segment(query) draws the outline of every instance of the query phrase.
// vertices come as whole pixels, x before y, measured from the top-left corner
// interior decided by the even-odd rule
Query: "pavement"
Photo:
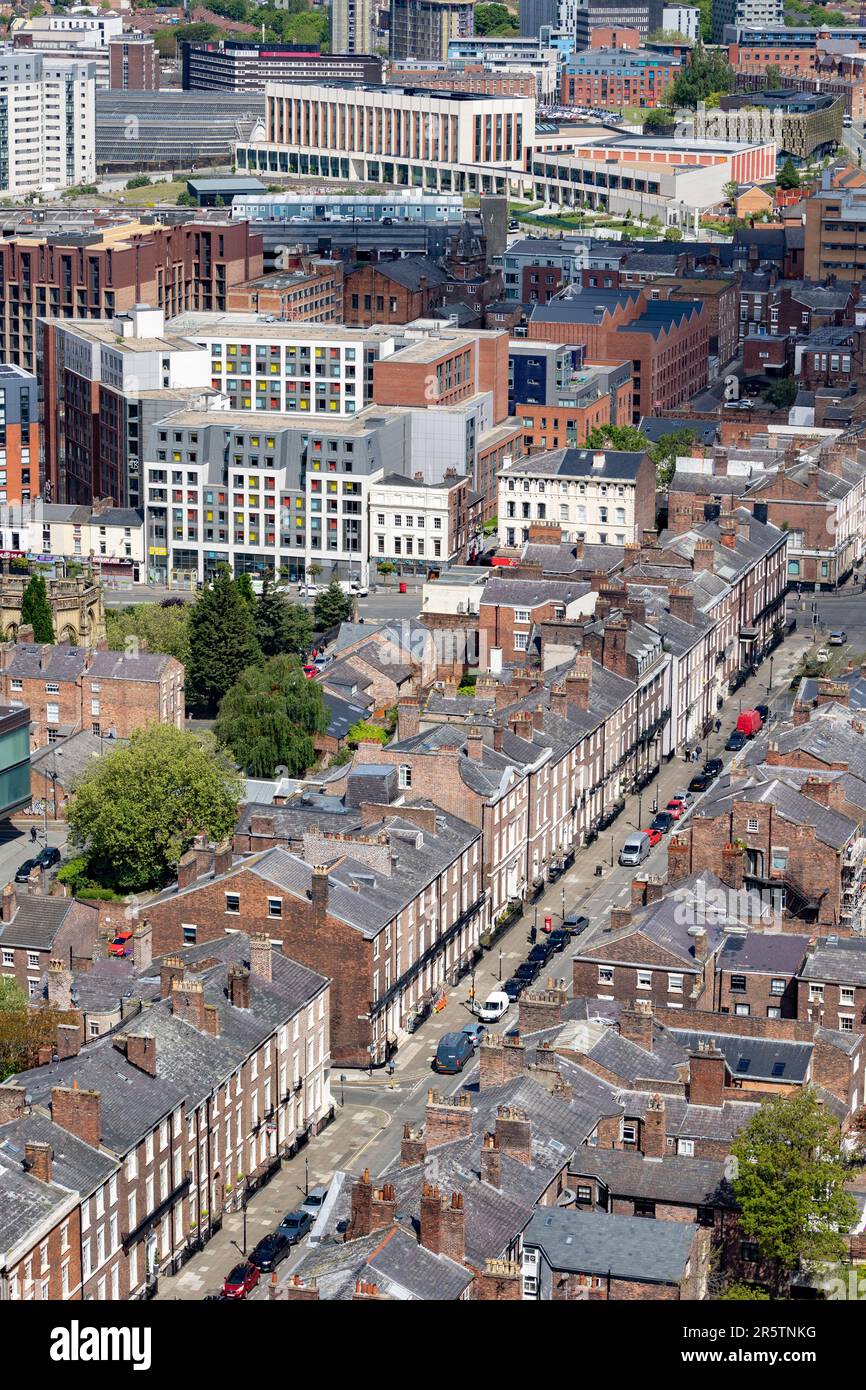
[[[528,952],[528,931],[536,917],[552,916],[556,927],[563,913],[578,910],[590,917],[591,924],[580,940],[584,944],[606,928],[611,907],[629,902],[633,870],[616,864],[617,849],[630,831],[648,824],[653,799],[662,807],[673,793],[688,783],[697,768],[676,757],[662,767],[654,783],[638,796],[630,796],[612,829],[592,845],[578,851],[573,866],[531,906],[453,990],[447,990],[444,1011],[430,1017],[399,1047],[392,1079],[380,1069],[370,1075],[354,1071],[331,1073],[331,1089],[336,1113],[332,1124],[292,1159],[248,1202],[245,1243],[243,1213],[227,1214],[221,1231],[177,1275],[160,1278],[157,1299],[196,1300],[217,1289],[234,1263],[301,1201],[304,1193],[316,1184],[327,1185],[336,1170],[383,1172],[397,1159],[404,1122],[416,1124],[422,1120],[429,1085],[446,1094],[473,1083],[477,1072],[477,1059],[457,1078],[437,1076],[430,1067],[439,1038],[446,1031],[459,1030],[470,1018],[470,988],[481,1000],[509,975]],[[703,757],[722,756],[727,765],[735,759],[722,748],[740,710],[764,701],[780,717],[789,711],[793,696],[788,685],[804,651],[811,645],[811,627],[801,618],[801,628],[774,652],[772,672],[768,661],[729,699],[719,715],[723,727],[703,744]],[[563,978],[570,989],[573,947],[553,957],[539,978]],[[838,625],[833,603],[842,611],[864,604],[859,594],[822,598],[829,626]],[[642,871],[666,876],[666,836],[641,867]],[[278,1271],[282,1278],[299,1256],[295,1251]],[[512,1005],[502,1026],[516,1022],[517,1008]],[[252,1298],[265,1298],[268,1275]],[[866,612],[857,624],[866,633]]]

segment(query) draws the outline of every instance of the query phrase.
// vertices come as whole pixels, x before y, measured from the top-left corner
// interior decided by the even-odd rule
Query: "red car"
[[[644,832],[649,838],[651,847],[653,847],[661,841],[662,837],[662,833],[654,828],[647,828]]]
[[[677,800],[672,800],[667,803],[665,809],[675,820],[679,820],[683,814],[685,810],[683,803]]]
[[[256,1265],[246,1262],[236,1266],[225,1279],[222,1292],[225,1298],[244,1299],[255,1288],[259,1281],[260,1272]]]
[[[131,930],[121,930],[109,945],[109,955],[116,957],[123,957],[131,952],[131,942],[133,934]]]
[[[312,679],[318,674],[318,669],[315,665],[307,664],[302,668],[306,677]]]

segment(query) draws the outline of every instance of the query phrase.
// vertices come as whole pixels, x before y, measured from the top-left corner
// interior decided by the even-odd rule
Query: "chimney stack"
[[[232,965],[227,972],[228,984],[228,993],[230,1002],[234,1007],[245,1010],[250,1008],[250,973],[241,965]]]
[[[501,1153],[497,1134],[488,1132],[483,1137],[480,1159],[480,1180],[497,1189],[501,1188]]]
[[[272,982],[272,964],[273,956],[270,938],[264,934],[252,934],[250,938],[249,952],[250,956],[250,973],[268,982]]]
[[[25,1145],[24,1167],[33,1177],[46,1184],[51,1182],[52,1164],[52,1147],[48,1142],[27,1141]]]

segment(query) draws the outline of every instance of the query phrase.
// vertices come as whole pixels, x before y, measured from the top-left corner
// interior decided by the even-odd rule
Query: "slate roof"
[[[610,449],[598,450],[565,448],[532,455],[527,459],[519,459],[501,470],[504,476],[536,475],[568,477],[589,477],[607,480],[625,480],[634,481],[646,457],[645,453]],[[597,453],[603,453],[605,461],[602,467],[594,467],[593,460]]]
[[[813,1049],[812,1044],[749,1037],[720,1033],[675,1028],[670,1031],[689,1051],[696,1049],[699,1042],[710,1040],[722,1051],[734,1079],[755,1079],[788,1083],[804,1083],[808,1078]]]
[[[127,746],[127,740],[103,738],[83,730],[63,740],[61,744],[48,745],[35,749],[31,754],[31,769],[41,772],[56,773],[56,779],[59,785],[67,788],[90,768],[95,760],[118,747]]]
[[[22,1170],[17,1156],[10,1162],[10,1156],[0,1151],[0,1251],[9,1252],[34,1230],[57,1220],[76,1205],[76,1198],[55,1182],[45,1183]]]
[[[666,1156],[661,1163],[632,1152],[584,1147],[577,1151],[569,1166],[569,1175],[596,1177],[614,1198],[618,1196],[699,1206],[710,1205],[734,1206],[733,1194],[726,1177],[724,1162],[674,1155]]]
[[[426,278],[426,286],[431,289],[447,284],[450,279],[434,260],[426,256],[408,256],[393,260],[379,260],[374,263],[375,272],[413,292],[422,290],[421,280]]]
[[[50,950],[66,919],[76,906],[75,900],[66,898],[44,897],[39,894],[17,894],[15,914],[10,922],[0,924],[0,946],[28,948],[43,951]],[[94,930],[97,916],[93,912]]]
[[[778,777],[766,782],[744,783],[740,778],[724,786],[712,789],[696,811],[696,815],[711,817],[727,814],[734,805],[740,803],[752,804],[763,803],[771,804],[782,818],[793,824],[814,826],[816,837],[824,843],[834,848],[842,847],[858,829],[856,822],[804,795]]]
[[[366,1237],[338,1244],[324,1243],[307,1249],[292,1271],[305,1280],[316,1279],[321,1299],[343,1301],[351,1299],[358,1279],[377,1285],[380,1294],[399,1300],[446,1301],[458,1300],[474,1278],[471,1271],[444,1255],[437,1255],[420,1245],[414,1233],[399,1224],[388,1230],[379,1230]]]
[[[52,1149],[51,1171],[52,1183],[85,1196],[107,1180],[118,1167],[116,1161],[78,1138],[43,1115],[32,1112],[19,1119],[0,1126],[0,1164],[22,1164],[25,1156],[25,1146],[29,1143],[48,1143]]]
[[[822,937],[806,957],[799,975],[803,980],[824,981],[856,986],[866,986],[866,941],[856,938],[840,938],[832,944]]]
[[[343,739],[354,724],[366,718],[368,707],[347,701],[326,688],[323,692],[323,699],[329,715],[329,722],[325,732],[330,738]]]
[[[591,1274],[603,1278],[612,1277],[656,1284],[678,1284],[684,1276],[696,1230],[691,1223],[648,1220],[640,1217],[558,1208],[542,1208],[535,1213],[524,1234],[524,1247],[541,1249],[551,1267],[559,1271]]]
[[[809,941],[801,935],[772,932],[750,932],[745,935],[732,935],[728,937],[717,959],[718,969],[745,972],[755,972],[781,976],[797,974],[802,964]]]

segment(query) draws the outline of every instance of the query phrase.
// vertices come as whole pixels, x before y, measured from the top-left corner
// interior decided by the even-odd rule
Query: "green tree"
[[[718,1297],[718,1301],[770,1301],[770,1294],[764,1289],[743,1283],[735,1282],[727,1285],[724,1291]]]
[[[315,627],[320,631],[326,631],[351,618],[354,612],[354,602],[351,596],[343,592],[335,577],[323,592],[318,594],[315,599],[313,612]]]
[[[765,72],[765,88],[771,90],[780,89],[782,85],[782,75],[780,67],[775,64],[767,65]]]
[[[236,577],[235,582],[238,591],[251,610],[255,610],[256,604],[256,596],[251,575],[246,571]]]
[[[28,1008],[28,998],[12,976],[0,976],[0,1013]]]
[[[713,95],[729,93],[734,88],[735,73],[720,49],[705,49],[699,42],[693,50],[690,64],[679,72],[666,94],[666,98],[673,107],[686,107],[694,109],[701,100],[705,101]]]
[[[107,641],[110,649],[133,652],[145,648],[150,651],[168,653],[186,666],[190,656],[188,622],[193,606],[184,602],[176,604],[166,600],[163,604],[133,604],[119,610],[107,609],[105,616]]]
[[[777,409],[788,409],[793,405],[799,389],[796,379],[792,377],[785,377],[778,380],[764,392],[764,399],[772,406]]]
[[[14,1000],[9,1008],[0,1008],[0,1080],[36,1065],[40,1048],[46,1045],[56,1046],[57,1028],[60,1023],[77,1021],[75,1016],[41,1004],[37,1007],[30,1006],[26,998],[22,1007]]]
[[[313,624],[310,613],[302,605],[289,602],[286,597],[272,586],[269,580],[265,578],[262,593],[257,602],[255,612],[255,630],[262,653],[268,658],[284,652],[304,657],[312,644]]]
[[[306,772],[315,759],[315,748],[312,735],[327,729],[329,717],[321,686],[304,675],[296,659],[286,655],[279,655],[258,666],[248,668],[223,698],[215,726],[216,738],[230,750],[238,764],[251,776],[272,777],[277,766],[284,765],[292,777]]]
[[[42,643],[53,643],[55,639],[51,609],[48,600],[46,585],[43,576],[37,573],[32,576],[24,592],[21,611],[21,625],[28,624],[33,627],[34,641]]]
[[[682,230],[678,227],[674,226],[669,226],[665,230],[663,239],[666,241],[675,242],[682,240],[683,236]]]
[[[643,128],[650,131],[658,129],[666,128],[675,121],[675,113],[667,107],[656,107],[648,110],[643,117]]]
[[[365,741],[374,741],[384,745],[388,740],[387,731],[379,725],[361,720],[349,728],[346,735],[349,742],[355,744]]]
[[[497,3],[484,3],[476,5],[473,13],[475,33],[482,35],[509,35],[517,32],[519,26],[505,4]]]
[[[723,186],[723,196],[726,203],[734,207],[736,200],[739,186],[736,180],[729,180]]]
[[[650,447],[649,454],[656,468],[657,487],[663,490],[669,486],[675,469],[676,456],[691,456],[697,436],[694,431],[683,428],[666,434]]]
[[[811,1088],[800,1088],[791,1099],[778,1098],[760,1108],[734,1142],[730,1151],[737,1165],[733,1188],[744,1233],[756,1241],[762,1258],[775,1264],[777,1290],[782,1288],[786,1277],[805,1261],[842,1259],[846,1252],[843,1236],[857,1217],[856,1201],[843,1187],[846,1175],[841,1146],[841,1132],[835,1117],[824,1108]]]
[[[588,434],[585,443],[585,448],[596,450],[610,449],[627,452],[642,452],[649,448],[649,440],[641,431],[632,426],[617,426],[609,424],[603,424],[594,427]]]
[[[213,583],[207,585],[191,610],[188,621],[190,651],[187,672],[188,699],[196,710],[206,713],[215,711],[221,699],[245,669],[259,659],[260,651],[256,637],[253,612],[231,575],[227,566],[222,566]]]
[[[136,731],[128,744],[95,761],[78,781],[67,814],[71,840],[86,860],[89,878],[119,892],[159,889],[168,881],[179,860],[199,832],[219,841],[233,831],[243,781],[211,735],[199,736],[162,724]]]
[[[790,157],[784,163],[777,175],[776,182],[777,187],[786,190],[796,189],[800,187],[800,176]]]

